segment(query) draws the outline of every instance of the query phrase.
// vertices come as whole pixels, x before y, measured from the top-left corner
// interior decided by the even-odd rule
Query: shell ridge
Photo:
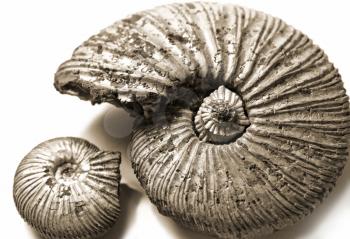
[[[303,193],[299,193],[299,192],[294,190],[295,196],[303,197],[303,195],[311,192],[311,191],[307,186],[305,183],[303,183],[291,175],[285,170],[280,166],[271,162],[271,167],[269,168],[275,167],[275,168],[271,170],[275,170],[283,175],[281,179],[281,181],[285,181],[289,183],[287,187],[292,188],[298,187],[298,189]],[[267,158],[261,152],[267,153],[266,150],[262,149],[255,141],[250,138],[249,137],[249,141],[251,146],[250,148],[251,150],[254,154],[264,158],[265,159],[267,163]],[[277,154],[275,155],[279,155],[283,157],[289,157],[286,155],[281,153],[274,150],[271,151]],[[316,202],[310,202],[311,204],[304,205],[308,208],[305,209],[310,209],[310,206]],[[293,158],[295,161],[295,157],[290,157],[288,158]],[[261,150],[260,152],[259,154],[259,150]]]
[[[227,34],[225,35],[226,37],[230,34],[232,34],[232,36],[231,40],[228,40],[228,46],[232,45],[232,49],[231,51],[227,50],[227,54],[223,54],[227,56],[228,57],[223,57],[228,59],[225,61],[224,59],[223,63],[223,64],[228,66],[225,70],[225,74],[223,77],[225,83],[228,84],[233,81],[231,76],[234,74],[237,55],[238,50],[238,46],[241,40],[237,40],[239,32],[240,32],[238,27],[239,27],[240,18],[238,15],[237,7],[230,6],[232,9],[234,13],[234,24],[232,23],[226,25],[230,25],[235,26],[229,30],[233,31],[233,29],[235,34],[233,34],[228,30]],[[224,12],[223,15],[224,20],[226,18],[224,17],[230,18],[230,14],[228,14],[227,9],[230,7],[226,6],[228,7],[223,7]]]
[[[294,153],[292,153],[290,157],[293,156],[293,159],[299,161],[304,164],[309,166],[308,169],[309,172],[312,171],[315,173],[317,173],[318,166],[320,166],[323,164],[319,164],[317,161],[314,163],[310,161],[314,159],[312,158],[307,158],[309,157],[308,155],[304,155],[302,154],[298,155]],[[255,140],[251,137],[249,137],[249,139],[258,145],[259,144],[267,144],[266,139],[264,141],[264,138],[260,136],[255,135],[253,136],[257,139]],[[270,140],[276,144],[283,144],[283,141],[280,139],[274,137],[270,137],[269,140]],[[285,155],[286,157],[288,152],[289,154],[289,152],[276,146],[276,147],[269,145],[268,147],[275,151],[278,151],[279,149],[286,154]],[[334,167],[327,165],[323,165],[326,167]],[[311,167],[315,170],[313,170],[309,167]],[[326,169],[327,171],[332,169]]]
[[[263,20],[265,21],[262,28],[253,50],[252,51],[253,56],[249,60],[251,63],[249,69],[249,71],[245,72],[245,76],[239,76],[239,78],[244,79],[245,79],[244,85],[242,86],[240,90],[242,93],[246,93],[246,88],[251,89],[252,87],[259,77],[260,76],[253,72],[258,70],[255,69],[258,68],[261,61],[260,55],[263,55],[265,49],[269,42],[272,42],[275,37],[276,34],[280,27],[284,27],[283,24],[282,25],[280,21],[274,20],[272,17],[268,16]],[[272,30],[269,29],[272,27]],[[269,24],[273,24],[272,26]]]
[[[320,51],[316,50],[314,52],[304,59],[301,61],[300,59],[299,63],[291,67],[287,67],[289,68],[278,75],[275,75],[274,78],[271,78],[269,83],[260,82],[260,86],[259,90],[255,90],[254,93],[254,95],[259,94],[262,92],[263,92],[270,88],[268,87],[270,86],[274,87],[275,86],[281,82],[285,81],[288,77],[289,76],[293,76],[297,73],[303,72],[305,69],[305,68],[311,66],[308,64],[311,64],[314,62],[310,62],[309,61],[307,65],[306,62],[311,58],[315,56],[313,55],[316,54]],[[306,66],[299,68],[299,67],[304,64],[306,64]],[[320,58],[316,58],[315,61],[319,59]]]
[[[198,35],[198,31],[191,26],[194,24],[194,20],[190,17],[185,15],[185,13],[189,13],[187,8],[178,4],[173,4],[175,5],[168,6],[175,12],[185,20],[186,24],[186,28],[189,33],[192,33],[191,40],[191,45],[189,54],[193,54],[193,56],[195,59],[195,65],[199,67],[192,68],[192,72],[193,71],[195,75],[197,71],[199,75],[202,78],[204,78],[206,74],[204,65],[206,65],[206,59],[204,55],[201,51],[197,51],[199,46],[196,47],[197,42],[201,41],[200,40],[200,36]],[[195,69],[198,68],[197,70]]]
[[[191,35],[189,31],[191,28],[187,27],[187,25],[183,26],[181,26],[181,30],[183,33],[181,36],[181,32],[178,32],[178,29],[181,23],[180,20],[176,20],[176,18],[178,18],[182,17],[182,20],[186,21],[186,19],[183,14],[179,14],[179,13],[174,11],[173,9],[169,8],[169,10],[174,17],[170,20],[173,22],[176,21],[176,24],[168,24],[167,26],[168,30],[171,30],[171,34],[167,35],[173,36],[171,40],[175,42],[174,43],[179,49],[181,53],[181,56],[179,57],[179,61],[181,61],[184,67],[186,67],[188,74],[191,75],[193,70],[191,67],[192,64],[198,64],[198,63],[193,54],[191,54],[191,47],[186,46],[193,41],[190,39],[189,40],[184,37],[184,35],[189,35],[189,39]],[[161,15],[157,16],[162,19],[163,22],[167,22],[166,18],[163,18],[165,17]],[[181,60],[180,57],[182,56],[186,57],[185,58]]]
[[[72,223],[70,224],[74,227],[73,231],[80,231],[80,230],[88,232],[86,233],[87,235],[90,231],[90,227],[91,228],[94,226],[86,222],[86,220],[82,220],[81,217],[79,217],[77,213],[71,213],[71,219],[72,221],[76,220],[80,222],[80,224],[76,224]],[[80,210],[74,209],[73,208],[73,203],[75,206],[78,201],[79,203],[79,200],[77,196],[76,185],[72,185],[71,192],[72,198],[70,198],[69,206],[70,204],[71,206],[71,212],[76,212]],[[73,236],[72,234],[73,238],[75,236],[72,232]]]
[[[198,151],[199,143],[196,139],[196,138],[193,137],[189,139],[189,141],[190,147],[188,151],[188,159],[186,164],[182,165],[182,168],[179,166],[177,170],[181,170],[179,172],[180,175],[181,173],[179,185],[177,189],[174,193],[175,204],[178,207],[181,214],[188,212],[188,204],[186,205],[188,201],[188,187],[190,183],[189,181],[192,177],[190,174],[195,157],[194,157]],[[186,216],[186,220],[190,222],[191,215],[187,214]]]
[[[222,160],[224,164],[226,165],[227,175],[230,175],[231,178],[230,172],[233,172],[227,169],[230,167],[231,169],[233,164],[237,164],[237,159],[236,159],[233,161],[231,156],[225,151],[221,151],[222,154],[227,154],[227,157],[221,157]],[[259,206],[252,209],[255,210],[257,216],[259,221],[264,221],[262,216],[260,215],[262,214],[269,218],[267,211],[263,210],[260,210]],[[235,173],[236,173],[243,179],[245,178],[243,174],[238,170],[235,169]],[[252,193],[255,196],[253,200],[257,200],[257,195],[256,191],[253,187],[252,189]],[[263,227],[263,225],[259,223],[259,227]],[[230,145],[226,147],[232,147]],[[251,206],[254,207],[254,204]],[[227,160],[223,160],[224,158]],[[227,166],[230,165],[231,165],[231,166]],[[246,182],[247,184],[247,181]]]
[[[224,225],[225,225],[225,210],[220,210],[222,206],[221,207],[222,201],[222,197],[220,197],[220,181],[224,179],[219,175],[213,174],[213,185],[214,190],[213,197],[213,208],[215,209],[216,213],[215,217],[218,221],[216,224],[218,228],[218,232],[215,233],[220,234],[220,232],[225,233],[227,233],[227,229]],[[219,158],[216,151],[216,148],[212,147],[208,148],[210,149],[211,155],[214,156],[210,158],[213,159],[208,161],[211,162],[212,168],[219,173],[220,170],[227,170],[224,168],[220,168],[218,164]]]
[[[240,85],[243,84],[243,86],[238,86],[242,92],[242,88],[247,82],[247,78],[251,75],[256,64],[256,59],[258,56],[260,46],[259,45],[261,40],[265,35],[268,31],[266,30],[269,18],[269,17],[265,15],[261,16],[263,17],[262,21],[261,21],[256,18],[255,17],[253,22],[253,19],[251,24],[257,25],[261,25],[254,36],[252,36],[254,44],[249,48],[246,53],[246,57],[244,61],[241,65],[243,67],[239,74],[237,76],[240,80],[241,81]],[[259,21],[260,22],[255,22],[255,21]]]
[[[287,96],[296,93],[304,88],[308,88],[311,90],[317,90],[318,85],[320,88],[325,85],[325,86],[334,80],[337,82],[339,81],[336,76],[336,71],[331,66],[327,65],[325,70],[323,70],[319,75],[315,76],[307,77],[307,75],[303,75],[304,77],[299,80],[290,79],[290,81],[294,82],[294,87],[290,86],[282,86],[281,84],[277,85],[274,89],[282,96]],[[262,101],[267,102],[266,96],[269,95],[270,101],[277,97],[275,93],[274,95],[271,88],[264,92],[266,93],[262,96],[258,94],[249,96],[250,101],[254,100],[254,102],[250,103],[250,107],[257,106],[258,102]],[[261,98],[257,98],[258,95]]]
[[[288,210],[284,208],[286,206],[274,197],[274,195],[271,191],[270,188],[274,189],[273,185],[268,184],[269,187],[265,189],[268,196],[269,195],[270,200],[271,200],[277,203],[273,204],[274,205],[268,205],[271,207],[276,207],[287,216],[291,214],[287,214]],[[236,146],[228,149],[230,149],[229,152],[234,155],[239,155],[238,158],[244,158],[244,160],[247,156],[248,151],[243,150],[243,148],[237,144],[234,145]],[[249,185],[249,183],[246,178],[247,177],[242,174],[241,173],[243,181],[244,180],[246,185]],[[237,150],[237,146],[238,147],[242,149],[240,152],[241,152],[240,154]],[[260,178],[265,182],[263,183],[269,183],[269,181],[264,180],[264,178]],[[270,209],[270,214],[276,212],[270,208]],[[246,187],[244,187],[244,191],[246,191]],[[277,218],[279,217],[278,214],[276,214]],[[244,165],[242,165],[243,167],[244,169]],[[238,159],[237,162],[239,162]]]
[[[187,76],[189,73],[180,56],[184,57],[185,56],[187,55],[183,54],[183,48],[178,44],[171,42],[170,41],[167,37],[166,29],[162,28],[162,23],[151,18],[149,19],[148,19],[154,28],[157,29],[158,33],[156,36],[159,38],[160,34],[164,37],[163,41],[159,42],[155,42],[154,46],[157,48],[161,47],[162,49],[166,49],[167,51],[171,51],[165,56],[168,58],[172,59],[173,61],[179,68],[174,70],[175,74],[179,74],[181,73],[183,75],[177,75],[175,78],[184,79],[186,74]],[[151,16],[147,14],[146,17],[153,17]],[[168,46],[162,44],[166,42]],[[157,17],[161,17],[158,14]]]
[[[182,6],[178,5],[179,12],[183,12],[188,14],[187,18],[188,24],[190,24],[193,29],[193,32],[195,37],[198,41],[199,43],[198,44],[201,42],[206,42],[205,37],[203,34],[203,32],[199,26],[198,26],[194,24],[198,24],[198,19],[191,13],[191,9],[189,9],[188,5],[184,5]],[[200,74],[203,79],[207,79],[208,78],[208,74],[210,74],[209,69],[213,69],[210,59],[211,54],[210,53],[207,48],[202,45],[198,45],[202,51],[201,53],[204,64],[200,64]]]
[[[187,163],[186,162],[182,162],[178,159],[175,160],[177,161],[173,163],[169,169],[166,177],[163,179],[162,188],[165,188],[164,192],[165,194],[165,198],[170,202],[174,202],[174,205],[176,209],[173,213],[174,216],[180,215],[178,209],[179,211],[178,205],[176,205],[175,198],[175,193],[178,189],[179,185],[178,184],[178,180],[179,176],[178,175],[180,171],[179,167],[181,167],[183,163]],[[191,148],[193,142],[190,138],[187,142],[185,138],[183,138],[179,143],[179,145],[184,144],[183,147],[184,147],[182,151],[179,151],[179,158],[182,156],[188,157],[187,151]],[[169,182],[168,185],[164,185],[165,182]]]
[[[221,49],[220,44],[218,41],[216,31],[217,27],[216,26],[216,22],[220,22],[217,20],[219,20],[218,16],[215,16],[215,15],[218,10],[217,8],[215,12],[213,6],[217,7],[217,6],[211,3],[204,4],[204,3],[199,2],[202,6],[203,10],[208,21],[209,30],[211,33],[210,35],[212,39],[212,44],[211,44],[213,51],[212,49],[211,59],[213,68],[211,70],[212,77],[216,80],[220,80],[219,75],[222,70],[222,47]],[[204,32],[206,31],[202,29],[203,33]]]
[[[239,158],[244,156],[236,156],[239,155],[237,151],[234,149],[238,146],[235,144],[237,146],[235,146],[231,148],[229,147],[230,149],[227,153],[232,156],[235,155],[237,155],[232,158],[237,158],[235,161],[237,163],[242,167],[244,167],[244,165],[240,162],[238,158]],[[237,172],[240,176],[241,180],[243,180],[245,184],[245,185],[249,185],[249,183],[245,175],[242,171],[238,170],[237,171]],[[245,195],[249,194],[248,193],[248,190],[247,192],[246,188],[245,186],[243,190]],[[258,195],[255,190],[256,189],[252,188],[252,192],[253,194]],[[239,202],[243,200],[242,199],[238,199],[238,206],[243,202]],[[243,215],[240,215],[240,217],[243,217]],[[272,213],[270,212],[269,212],[270,214]]]
[[[288,52],[290,48],[294,46],[293,43],[295,42],[291,39],[302,37],[301,34],[294,34],[295,32],[300,33],[293,29],[293,31],[290,35],[280,46],[273,50],[272,51],[272,52],[264,62],[268,62],[268,64],[264,66],[264,68],[258,73],[258,77],[256,77],[255,82],[252,82],[253,78],[250,83],[253,87],[259,81],[261,81],[266,78],[267,78],[268,74],[270,74],[272,68],[276,66],[282,59],[281,56],[283,56],[287,50]],[[247,102],[249,100],[248,96],[247,98]],[[249,94],[249,93],[250,92],[246,93]]]
[[[228,220],[232,222],[232,227],[236,228],[232,232],[232,233],[236,233],[238,235],[235,237],[240,237],[240,228],[242,227],[238,222],[237,216],[233,209],[231,211],[231,206],[235,209],[235,205],[233,203],[229,207],[230,203],[228,203],[232,200],[233,202],[233,195],[230,199],[229,196],[235,194],[235,190],[230,190],[235,185],[231,185],[231,187],[228,186],[230,179],[228,178],[232,176],[230,175],[229,177],[229,172],[232,172],[232,164],[234,164],[235,163],[226,151],[220,151],[221,155],[222,156],[225,154],[229,157],[219,157],[225,165],[225,169],[227,180],[227,190],[231,192],[226,194],[227,196],[226,200],[224,201],[226,210],[228,216]],[[235,169],[234,174],[235,172],[238,176],[241,173]],[[231,159],[229,160],[224,160],[224,158],[227,159]],[[229,232],[225,232],[228,233],[229,235]],[[230,231],[230,229],[227,230]],[[231,170],[228,169],[230,168]]]
[[[240,78],[241,73],[245,70],[245,66],[244,63],[249,61],[250,54],[248,50],[244,50],[246,49],[250,49],[249,45],[251,41],[247,40],[246,36],[249,29],[256,24],[257,19],[260,15],[260,13],[250,9],[240,8],[238,9],[241,9],[243,13],[240,18],[241,18],[243,26],[240,29],[241,34],[239,35],[241,36],[239,40],[239,50],[237,54],[237,58],[236,69],[232,78],[233,80],[233,85],[234,85],[236,89],[240,91],[241,85],[243,82],[244,84],[244,79]]]
[[[218,155],[217,159],[222,161],[223,169],[222,169],[225,173],[227,182],[228,184],[230,172],[229,168],[232,169],[232,164],[236,164],[235,160],[233,158],[229,157],[230,158],[221,157],[219,157],[224,155],[222,154],[227,153],[224,151],[220,149],[222,148],[218,148],[216,154]],[[221,194],[225,193],[221,191],[220,195],[219,200],[220,198],[220,205],[224,204],[227,209],[227,216],[229,221],[230,219],[232,223],[233,222],[238,221],[237,220],[237,216],[234,216],[235,219],[233,219],[231,214],[229,213],[230,211],[228,207],[228,204],[229,206],[231,200],[233,200],[233,196],[232,198],[227,198],[229,197],[228,193],[226,193],[227,195],[226,201],[224,200],[223,202],[223,197]],[[225,190],[230,190],[230,189],[227,184]],[[240,172],[235,170],[235,174],[236,172],[239,176],[240,174]],[[231,230],[227,230],[228,236],[230,231]],[[230,194],[232,195],[235,193],[231,192]],[[233,223],[233,226],[235,227],[237,226]],[[255,221],[253,220],[251,216],[250,219],[251,220]],[[224,185],[223,184],[219,186],[221,187]],[[242,217],[242,215],[238,215],[241,217]],[[224,222],[227,221],[227,220],[224,220]],[[230,205],[234,205],[233,203]],[[234,206],[235,208],[237,207],[235,206]],[[225,225],[225,223],[222,224]],[[240,229],[238,228],[237,228],[238,230]]]
[[[86,216],[84,222],[89,229],[88,228],[88,233],[90,233],[94,230],[98,230],[98,229],[95,223],[97,223],[96,222],[93,216],[95,212],[94,208],[95,206],[90,204],[87,208],[89,209],[84,211],[84,212]],[[74,186],[76,190],[78,195],[80,195],[80,196],[82,200],[83,201],[87,202],[91,200],[89,196],[88,198],[83,192],[86,191],[82,188],[88,186],[84,183],[77,183],[79,184],[75,184]]]

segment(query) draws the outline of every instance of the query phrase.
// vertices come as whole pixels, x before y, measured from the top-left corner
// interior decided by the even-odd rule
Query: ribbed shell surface
[[[167,5],[139,13],[116,23],[92,37],[76,50],[70,60],[62,64],[56,74],[55,85],[60,92],[77,95],[94,103],[106,101],[139,112],[141,107],[145,116],[163,110],[163,120],[153,117],[153,124],[146,124],[135,131],[130,147],[133,166],[140,181],[152,201],[163,214],[190,228],[225,238],[250,238],[273,232],[294,223],[310,213],[332,189],[346,162],[348,155],[347,138],[350,124],[349,103],[340,76],[323,51],[302,33],[279,19],[257,11],[228,4],[196,2],[192,3]],[[221,85],[239,95],[243,103],[244,111],[250,123],[239,138],[224,144],[213,144],[199,139],[193,121],[200,103]],[[161,107],[162,99],[166,99],[166,107]]]
[[[21,216],[45,238],[62,238],[71,239],[94,238],[104,233],[112,226],[119,216],[119,187],[120,175],[119,171],[120,159],[120,152],[113,152],[101,151],[89,142],[78,138],[67,137],[53,139],[44,142],[35,147],[21,162],[16,172],[13,192],[15,204]]]

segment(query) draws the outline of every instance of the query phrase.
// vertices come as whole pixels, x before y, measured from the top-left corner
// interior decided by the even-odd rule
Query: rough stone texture
[[[24,157],[17,169],[14,182],[13,195],[16,206],[21,216],[45,238],[51,239],[55,238],[67,238],[71,239],[94,238],[105,233],[114,223],[119,215],[119,189],[120,175],[119,171],[120,159],[120,153],[103,151],[85,140],[77,138],[66,137],[48,140],[40,144]]]
[[[302,33],[278,19],[257,11],[236,6],[197,2],[184,4],[173,4],[138,13],[116,23],[93,36],[76,50],[71,59],[61,65],[56,75],[55,86],[60,92],[72,94],[95,103],[108,102],[145,116],[148,120],[135,131],[130,147],[131,157],[136,174],[151,200],[158,208],[161,213],[190,228],[225,238],[251,238],[267,234],[293,224],[311,212],[331,191],[345,164],[348,154],[347,137],[350,125],[349,103],[340,76],[323,51]],[[221,86],[238,96],[242,103],[243,114],[248,120],[238,137],[226,138],[201,137],[201,128],[196,120],[214,92]],[[218,119],[226,119],[225,124],[236,124],[235,117],[228,117],[227,110],[221,110],[221,104],[215,104]],[[220,120],[216,124],[222,127]]]

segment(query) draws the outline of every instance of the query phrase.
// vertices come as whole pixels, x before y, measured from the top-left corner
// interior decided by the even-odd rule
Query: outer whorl
[[[62,64],[56,74],[55,85],[60,92],[77,95],[94,103],[106,101],[153,118],[135,131],[130,147],[133,166],[142,185],[161,213],[192,229],[212,234],[224,238],[249,238],[273,232],[296,222],[311,212],[332,189],[345,164],[348,154],[347,136],[350,124],[349,103],[340,76],[323,51],[302,33],[278,19],[257,11],[236,6],[197,2],[193,3],[167,5],[139,13],[116,23],[93,36],[77,49],[70,60]],[[222,95],[229,95],[237,100],[232,102]]]
[[[114,223],[119,215],[119,186],[120,176],[119,172],[120,158],[120,152],[100,151],[96,146],[83,139],[69,137],[52,139],[41,143],[25,156],[18,167],[15,177],[13,193],[16,206],[21,216],[45,238],[67,238],[71,239],[94,238],[105,233]]]

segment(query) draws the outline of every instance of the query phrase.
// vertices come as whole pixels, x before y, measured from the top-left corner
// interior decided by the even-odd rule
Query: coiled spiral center
[[[77,161],[71,154],[71,153],[65,150],[61,150],[57,152],[55,152],[53,166],[53,176],[58,183],[64,185],[68,186],[78,180],[83,180],[87,175],[90,169],[90,166],[87,160],[84,161],[79,163]]]
[[[244,131],[246,127],[250,125],[249,119],[247,117],[244,110],[242,101],[238,95],[221,85],[220,87],[203,100],[203,102],[198,111],[195,117],[195,128],[201,141],[219,144],[228,143],[232,142],[240,136]]]

